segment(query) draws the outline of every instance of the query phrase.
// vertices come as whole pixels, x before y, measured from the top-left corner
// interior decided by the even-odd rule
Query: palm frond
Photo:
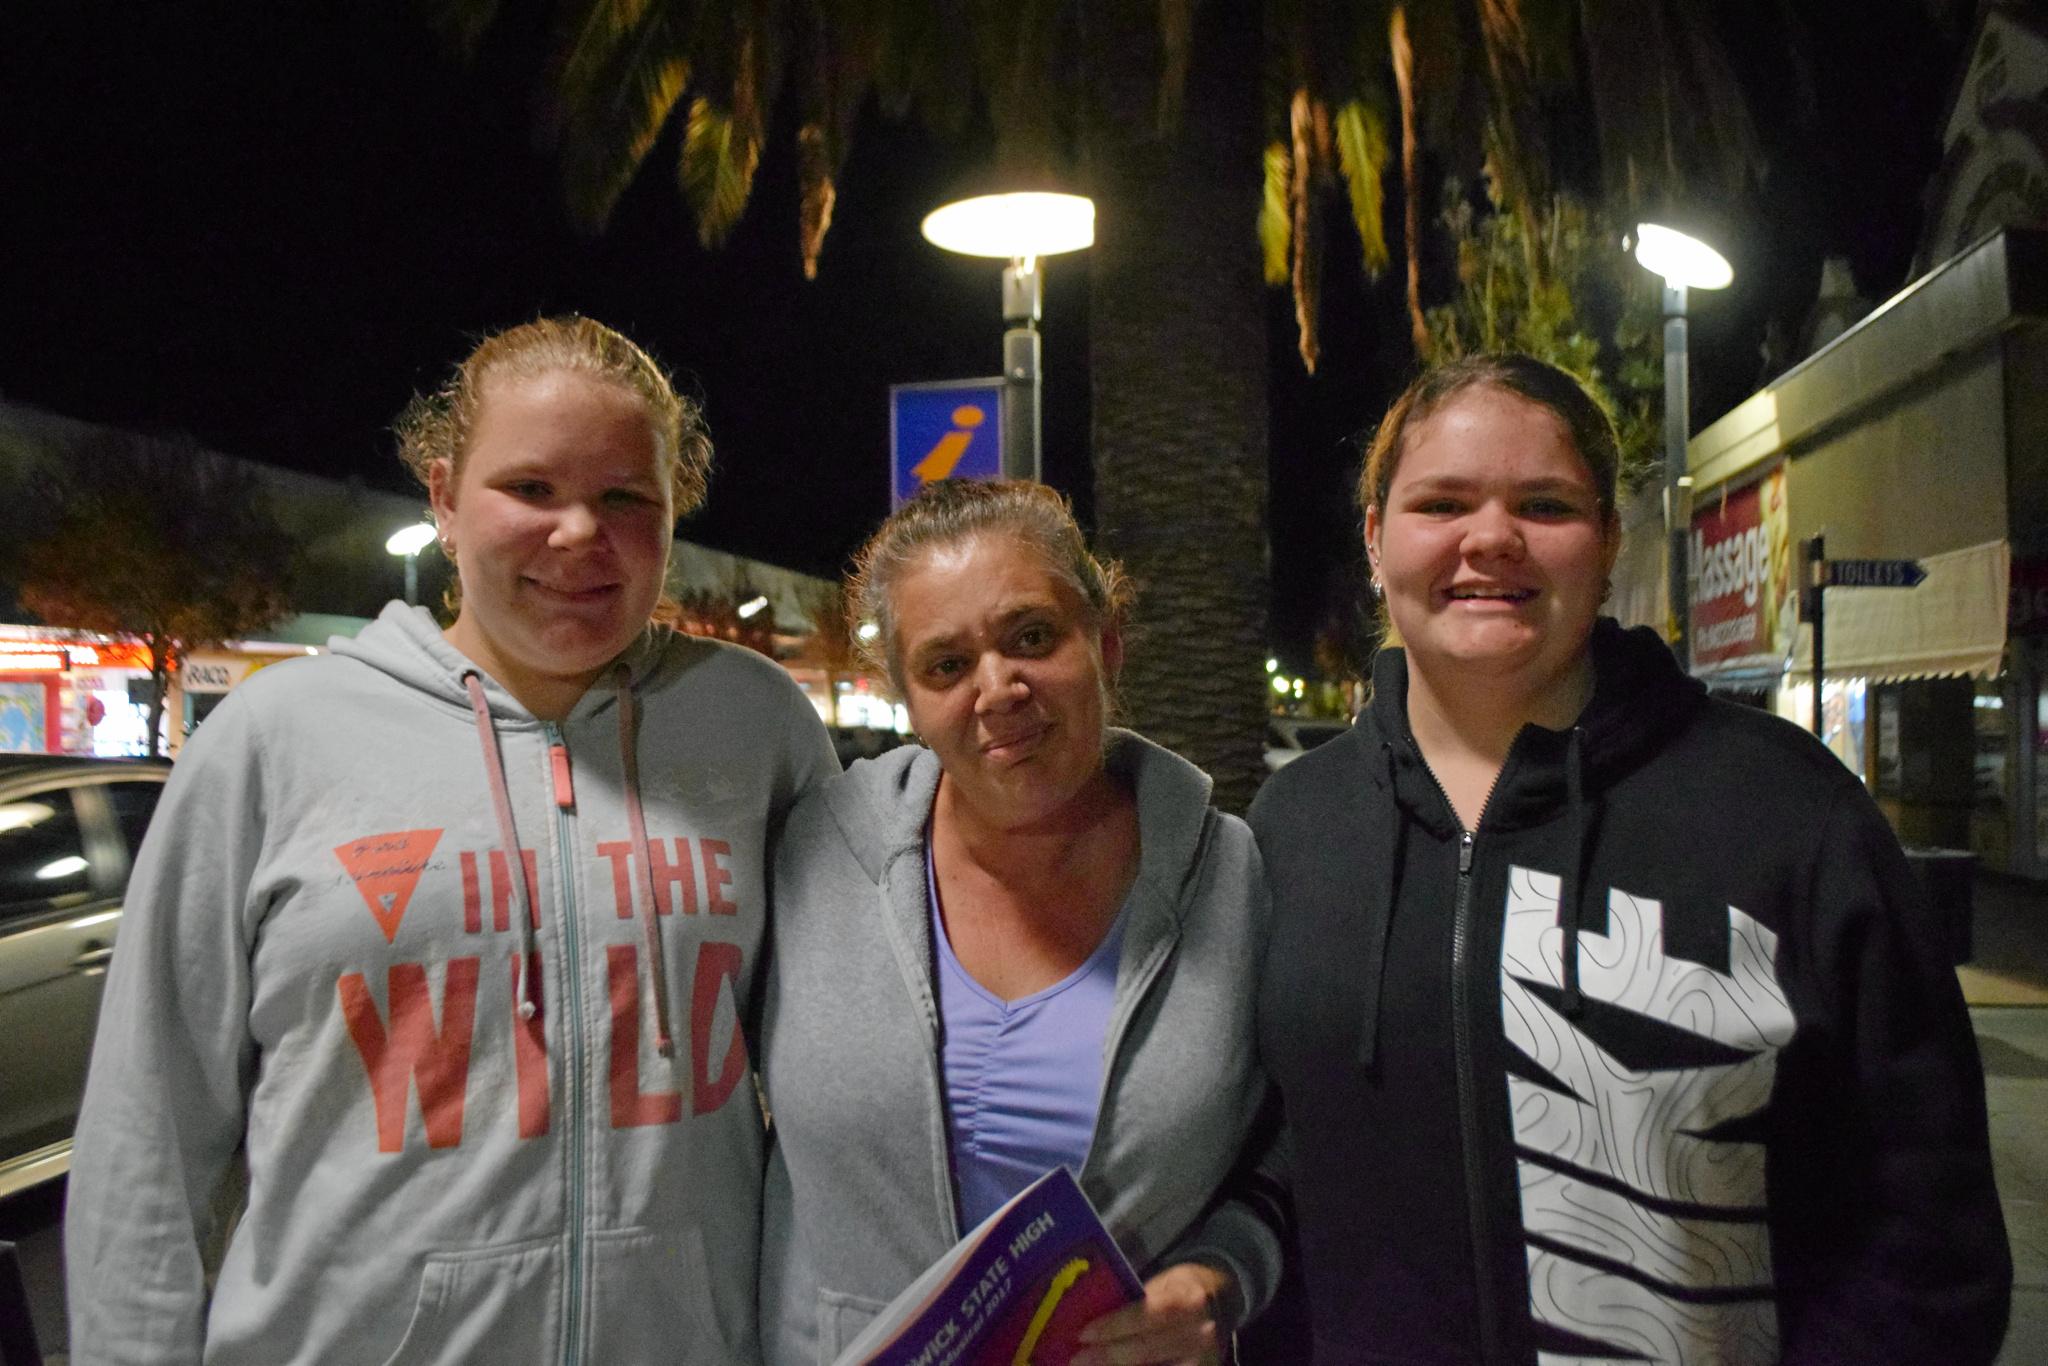
[[[806,0],[800,30],[809,46],[791,62],[800,87],[799,106],[802,121],[820,126],[830,166],[835,173],[844,163],[859,111],[874,88],[882,56],[890,41],[889,8],[866,0]]]
[[[692,100],[687,115],[678,172],[680,186],[697,219],[699,240],[708,248],[722,244],[742,216],[750,196],[761,153],[761,144],[740,128],[730,111],[719,109],[701,95]]]
[[[1329,178],[1331,141],[1327,108],[1304,88],[1297,91],[1290,105],[1291,150],[1290,213],[1292,224],[1292,283],[1298,333],[1298,349],[1308,373],[1315,373],[1320,351],[1319,322],[1322,263],[1321,219],[1317,211],[1317,188]]]
[[[1345,182],[1352,218],[1361,239],[1364,271],[1374,279],[1389,265],[1390,257],[1384,229],[1384,194],[1383,177],[1390,155],[1385,118],[1379,110],[1354,100],[1339,107],[1332,120],[1339,170]]]
[[[1548,197],[1548,155],[1541,120],[1540,87],[1535,75],[1531,36],[1524,12],[1524,0],[1476,0],[1492,105],[1490,131],[1495,153],[1492,168],[1510,204],[1536,202]]]
[[[650,9],[660,9],[666,19],[674,7],[649,0],[579,0],[573,5],[565,5],[551,82],[561,97],[588,105],[604,93],[604,83],[621,48],[630,46],[646,24]],[[452,0],[464,4],[470,0]]]
[[[1430,332],[1420,296],[1420,244],[1421,228],[1418,111],[1415,89],[1416,56],[1406,5],[1396,5],[1389,15],[1388,36],[1390,55],[1396,81],[1402,129],[1402,170],[1404,199],[1405,295],[1412,340],[1418,359],[1430,355]]]
[[[799,128],[797,136],[799,191],[799,241],[805,279],[816,279],[824,239],[830,228],[837,192],[827,130],[821,123],[806,123]]]
[[[1290,276],[1292,229],[1290,202],[1292,170],[1288,144],[1274,140],[1264,150],[1264,183],[1258,219],[1258,233],[1262,248],[1263,278],[1268,285],[1278,286],[1288,283]]]
[[[602,230],[690,82],[692,68],[680,4],[629,0],[593,0],[563,58],[553,83],[554,99],[542,122],[559,155],[567,204],[573,220],[586,231]],[[627,20],[625,27],[611,27],[618,20]]]

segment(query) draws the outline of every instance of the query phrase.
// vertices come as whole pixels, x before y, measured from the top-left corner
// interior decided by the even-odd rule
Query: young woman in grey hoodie
[[[182,754],[132,877],[77,1139],[66,1232],[74,1360],[84,1363],[367,1366],[752,1361],[757,1199],[764,1136],[740,1033],[765,922],[765,848],[768,825],[835,764],[818,718],[783,670],[752,652],[650,626],[678,516],[702,500],[710,447],[695,413],[633,342],[585,318],[539,321],[489,339],[401,428],[405,449],[430,488],[441,540],[461,576],[461,611],[449,628],[400,603],[330,654],[273,666],[236,689]],[[210,1194],[238,1145],[246,1147],[251,1193],[209,1301],[200,1254]]]
[[[1057,1163],[1069,1166],[1148,1285],[1143,1303],[1098,1321],[1080,1362],[1214,1360],[1231,1329],[1270,1296],[1280,1260],[1274,1234],[1247,1204],[1217,1202],[1265,1089],[1253,1050],[1252,988],[1265,935],[1266,899],[1247,827],[1208,807],[1209,779],[1180,757],[1105,723],[1120,653],[1118,576],[1090,557],[1064,503],[1040,485],[940,483],[891,517],[864,552],[852,596],[923,743],[857,764],[798,805],[778,846],[762,1073],[774,1124],[763,1225],[761,1341],[772,1362],[831,1362],[884,1305],[987,1214]]]

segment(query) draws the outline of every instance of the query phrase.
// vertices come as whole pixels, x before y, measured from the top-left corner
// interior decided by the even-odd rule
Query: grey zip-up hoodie
[[[741,1032],[765,925],[768,828],[835,763],[815,713],[784,672],[752,652],[650,628],[560,723],[542,723],[446,642],[425,612],[396,606],[332,655],[268,667],[237,688],[184,749],[138,859],[110,977],[75,1151],[66,1234],[74,1362],[257,1364],[750,1362],[756,1355],[751,1321],[763,1131]],[[250,1199],[207,1308],[198,1248],[213,1185],[246,1135]]]
[[[960,1237],[939,1066],[939,1030],[923,838],[941,770],[932,752],[912,746],[856,765],[805,799],[792,815],[774,861],[776,916],[765,1005],[763,1079],[774,1120],[763,1229],[761,1332],[766,1358],[778,1366],[831,1362],[876,1313]],[[1141,861],[1127,907],[1099,1109],[1080,1183],[1141,1275],[1195,1255],[1231,1268],[1245,1301],[1227,1308],[1234,1320],[1264,1307],[1279,1273],[1278,1239],[1249,1205],[1215,1199],[1246,1137],[1266,1086],[1254,1052],[1253,990],[1266,938],[1267,901],[1257,855],[1245,825],[1208,807],[1210,780],[1193,765],[1133,734],[1112,731],[1107,766],[1136,793]]]

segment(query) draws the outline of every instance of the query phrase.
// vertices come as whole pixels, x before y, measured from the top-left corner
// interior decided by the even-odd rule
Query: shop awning
[[[1928,577],[1916,588],[1831,588],[1826,590],[1824,666],[1829,677],[1861,677],[1875,681],[1965,675],[1990,678],[2001,671],[2005,644],[2010,573],[2010,543],[2000,540],[1920,558]],[[1801,622],[1793,662],[1794,675],[1807,676],[1811,671],[1811,625]]]

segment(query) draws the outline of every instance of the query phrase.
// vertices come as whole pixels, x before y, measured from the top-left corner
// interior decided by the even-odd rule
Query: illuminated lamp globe
[[[436,538],[436,528],[432,523],[420,522],[402,528],[391,534],[385,543],[387,553],[400,557],[415,555]]]
[[[1034,191],[982,195],[945,204],[927,215],[920,226],[924,237],[938,247],[961,254],[1010,259],[1047,256],[1087,248],[1093,244],[1095,207],[1091,198],[1070,194]]]
[[[1732,283],[1733,270],[1726,258],[1703,241],[1670,227],[1648,222],[1637,224],[1634,254],[1640,265],[1663,278],[1672,288],[1721,289]]]

